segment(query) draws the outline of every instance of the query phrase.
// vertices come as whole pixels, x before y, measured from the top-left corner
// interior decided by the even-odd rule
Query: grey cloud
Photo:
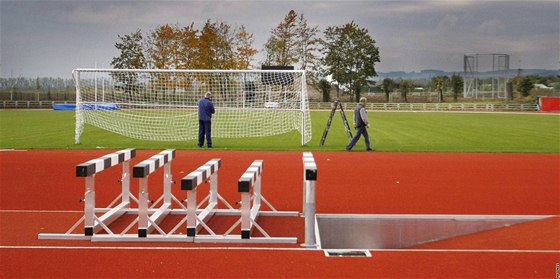
[[[469,52],[496,52],[511,53],[513,62],[521,60],[523,67],[544,68],[558,68],[559,54],[559,15],[560,3],[556,0],[546,1],[496,0],[491,1],[475,0],[431,1],[426,0],[318,1],[81,1],[4,1],[0,2],[1,74],[6,75],[12,72],[27,76],[69,76],[73,67],[108,66],[113,56],[119,55],[114,47],[118,35],[128,34],[139,28],[147,32],[163,24],[187,25],[194,21],[196,27],[201,28],[207,19],[224,21],[234,25],[245,25],[248,31],[254,34],[256,49],[261,50],[272,30],[291,9],[304,14],[311,26],[319,26],[321,33],[327,26],[340,25],[353,21],[367,29],[380,47],[381,61],[376,67],[376,71],[404,70],[408,71],[434,68],[453,71],[462,69],[462,54]]]

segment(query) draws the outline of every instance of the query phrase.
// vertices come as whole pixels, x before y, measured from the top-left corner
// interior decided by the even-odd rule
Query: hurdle
[[[187,175],[181,181],[181,189],[187,191],[186,207],[173,195],[171,189],[172,184],[171,163],[175,156],[175,149],[165,150],[134,166],[131,173],[129,160],[136,155],[135,149],[127,149],[78,165],[76,175],[86,177],[86,203],[84,207],[84,215],[66,234],[39,234],[39,239],[79,239],[95,241],[138,242],[166,242],[229,243],[297,243],[297,237],[278,237],[269,235],[257,222],[258,216],[300,216],[299,211],[278,211],[262,194],[262,182],[263,160],[255,160],[237,181],[237,188],[241,196],[240,208],[233,208],[218,192],[218,171],[221,167],[221,159],[217,158],[211,160]],[[123,163],[122,192],[107,208],[95,208],[95,193],[94,182],[95,174],[119,163]],[[148,187],[149,176],[160,168],[164,168],[163,179],[163,194],[154,202],[150,202]],[[207,222],[215,215],[238,216],[238,220],[223,234],[216,234]],[[122,224],[110,228],[111,223],[124,214],[133,214],[135,218],[124,230],[120,230]],[[160,224],[169,214],[185,216],[170,230]],[[197,205],[197,192],[204,182],[209,182],[209,194]],[[130,193],[130,173],[139,180],[138,198]],[[82,221],[85,225],[84,235],[71,234]],[[250,236],[255,227],[263,236]],[[134,200],[139,208],[131,208],[131,200]],[[240,234],[231,234],[235,229],[240,227]],[[217,208],[220,201],[228,208]],[[178,229],[186,227],[186,234]],[[111,207],[121,199],[119,206]],[[130,233],[136,227],[138,233]],[[266,206],[271,210],[262,210]],[[96,215],[101,213],[106,213],[101,216]],[[175,203],[180,206],[174,208]],[[199,233],[204,228],[205,232]]]
[[[316,230],[315,226],[316,222],[315,217],[316,210],[315,203],[315,186],[317,178],[317,168],[312,152],[303,152],[304,178],[304,207],[303,212],[305,219],[305,242],[301,246],[312,248],[317,247],[315,235]]]
[[[224,199],[218,194],[218,171],[221,166],[221,159],[217,158],[214,158],[181,179],[181,189],[187,191],[187,236],[194,237],[203,226],[208,232],[213,233],[213,231],[206,224],[207,221],[219,211],[217,207],[219,199],[228,207],[231,212],[236,210]],[[197,194],[198,186],[209,181],[210,185],[209,193],[201,202],[197,204]],[[201,205],[205,203],[208,200],[208,204],[204,209],[200,209]]]
[[[181,234],[175,234],[180,225],[175,226],[171,231],[165,232],[159,225],[164,218],[171,214],[186,214],[186,207],[172,194],[171,187],[173,183],[171,171],[171,163],[175,156],[175,149],[167,149],[135,165],[132,170],[132,176],[139,179],[138,208],[130,211],[137,214],[137,218],[131,223],[120,233],[115,233],[106,228],[107,234],[97,234],[92,237],[90,241],[110,241],[133,242],[145,242],[152,241],[156,242],[175,241],[192,242],[192,240]],[[160,168],[164,168],[163,179],[163,194],[155,201],[150,201],[148,188],[149,176]],[[137,227],[137,233],[128,233],[136,225]],[[172,205],[174,202],[181,207],[173,210]],[[156,229],[159,234],[149,234]],[[155,207],[161,203],[161,206]]]
[[[130,199],[138,201],[130,192],[130,160],[136,156],[136,149],[132,148],[127,148],[86,162],[76,166],[76,177],[85,177],[84,212],[84,216],[80,219],[64,234],[53,234],[43,233],[38,236],[39,239],[91,239],[92,236],[102,230],[108,230],[108,226],[115,220],[127,212],[130,205]],[[96,208],[95,197],[95,175],[118,164],[122,164],[122,175],[119,181],[121,184],[121,194],[115,199],[105,208]],[[83,221],[84,225],[84,234],[71,234]],[[95,213],[104,213],[101,217],[97,217]],[[122,201],[115,206],[119,199]]]
[[[221,243],[297,243],[297,237],[274,237],[269,235],[256,221],[259,216],[299,216],[299,212],[295,211],[277,211],[274,207],[262,194],[261,189],[263,164],[263,160],[255,160],[241,176],[238,182],[238,191],[241,195],[241,209],[214,210],[214,215],[233,215],[241,217],[223,234],[219,235],[208,229],[210,235],[196,235],[195,242],[200,243],[206,242]],[[254,227],[262,233],[264,237],[251,237],[251,232]],[[241,225],[240,235],[230,234],[236,228]],[[267,211],[262,210],[262,203],[267,205],[271,210]]]
[[[245,239],[249,239],[253,227],[257,227],[264,235],[269,236],[257,225],[256,221],[261,205],[261,176],[263,165],[263,160],[255,160],[241,177],[238,182],[238,190],[241,194],[241,200],[242,204],[241,211],[241,238]],[[251,198],[251,191],[252,187],[254,194]],[[253,199],[253,203],[251,207],[251,199]]]
[[[165,234],[158,225],[168,214],[174,197],[171,192],[172,177],[171,172],[171,163],[175,156],[175,149],[167,149],[141,162],[133,167],[133,177],[139,178],[139,192],[138,197],[139,201],[138,206],[138,237],[145,237],[155,229],[157,229],[161,234]],[[162,166],[164,167],[163,186],[163,193],[157,201],[153,203],[153,207],[161,201],[163,201],[161,206],[154,212],[150,215],[148,211],[149,209],[148,202],[149,204],[148,180],[150,175]]]

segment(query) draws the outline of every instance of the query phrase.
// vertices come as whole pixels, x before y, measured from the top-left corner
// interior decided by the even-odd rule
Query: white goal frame
[[[301,134],[301,146],[311,141],[311,124],[305,70],[179,70],[157,69],[91,69],[81,68],[72,70],[76,88],[76,118],[75,141],[79,145],[85,123],[128,137],[145,140],[166,141],[180,141],[198,139],[198,116],[197,101],[208,91],[213,93],[212,98],[216,111],[212,121],[212,136],[218,138],[240,138],[272,136],[297,131]]]

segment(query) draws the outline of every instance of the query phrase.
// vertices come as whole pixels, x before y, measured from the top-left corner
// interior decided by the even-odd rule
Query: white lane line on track
[[[502,249],[373,249],[369,251],[388,252],[446,252],[469,253],[560,253],[560,250],[518,250],[514,249],[510,250]]]
[[[539,215],[491,215],[469,214],[448,215],[444,214],[351,214],[341,213],[331,214],[333,213],[324,214],[318,213],[318,215],[328,216],[333,215],[331,216],[348,215],[365,216],[372,215],[370,216],[393,217],[403,216],[414,217],[435,217],[433,216],[442,217],[464,216],[473,217],[482,217],[495,218],[499,217],[508,218],[506,217],[517,218],[529,217],[536,218],[540,217],[543,218],[547,218],[560,217],[560,215],[543,214]],[[23,209],[0,209],[0,213],[83,213],[83,210],[45,210]]]
[[[125,247],[103,246],[0,246],[0,249],[47,249],[70,250],[244,250],[267,251],[322,251],[324,250],[305,248],[293,248],[271,247],[159,247],[157,246],[153,247],[145,246]],[[448,253],[452,252],[461,253],[560,253],[560,250],[508,250],[486,249],[372,249],[368,251],[379,252],[443,252]]]

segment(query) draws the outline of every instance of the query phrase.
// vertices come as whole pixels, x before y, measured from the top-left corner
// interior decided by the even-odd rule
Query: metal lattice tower
[[[476,53],[472,54],[464,54],[464,98],[484,98],[491,94],[491,98],[506,98],[506,82],[508,81],[509,61],[509,54],[481,54]]]

